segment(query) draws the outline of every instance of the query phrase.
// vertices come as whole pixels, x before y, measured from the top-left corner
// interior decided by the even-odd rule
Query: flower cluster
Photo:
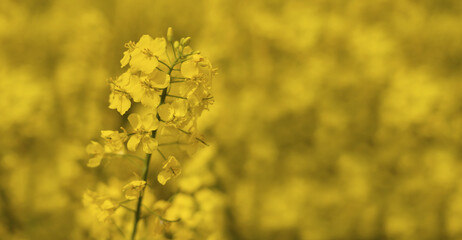
[[[163,159],[162,168],[157,171],[157,181],[162,185],[181,174],[182,169],[180,161],[172,154],[166,155],[159,147],[163,145],[177,144],[182,147],[205,143],[197,132],[197,120],[213,101],[211,90],[211,81],[216,72],[209,60],[189,46],[190,38],[183,38],[179,41],[173,41],[173,34],[170,27],[166,38],[153,38],[148,35],[143,35],[138,42],[129,42],[125,44],[126,49],[120,62],[122,67],[127,69],[118,78],[108,80],[111,91],[109,97],[109,108],[116,109],[122,116],[131,111],[127,118],[130,125],[129,132],[122,127],[120,131],[107,130],[101,131],[101,136],[104,140],[103,144],[93,141],[86,148],[91,157],[86,166],[93,168],[100,166],[103,160],[109,157],[122,157],[144,159],[144,169],[141,175],[140,179],[129,182],[121,190],[126,198],[120,202],[93,200],[101,199],[87,193],[85,197],[86,204],[100,210],[99,219],[107,220],[120,204],[135,200],[139,201],[135,211],[135,222],[132,237],[136,236],[137,224],[140,219],[144,191],[147,186],[151,186],[148,176],[151,158],[156,152]],[[142,151],[146,154],[144,158],[137,155]],[[162,221],[167,221],[157,214]]]

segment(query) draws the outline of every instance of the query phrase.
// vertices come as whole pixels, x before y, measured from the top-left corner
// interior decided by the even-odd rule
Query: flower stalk
[[[153,38],[148,35],[143,35],[137,43],[131,42],[126,45],[127,49],[121,61],[121,67],[129,66],[129,69],[118,77],[109,81],[111,92],[109,98],[109,108],[117,110],[122,116],[135,104],[141,104],[148,114],[131,113],[127,118],[132,128],[130,132],[121,127],[122,132],[109,130],[101,131],[101,136],[105,141],[104,145],[94,141],[87,147],[87,151],[91,156],[87,166],[93,168],[100,166],[101,162],[108,157],[118,157],[135,158],[143,161],[141,177],[135,173],[138,179],[126,184],[122,189],[126,200],[121,201],[90,191],[83,196],[86,206],[96,209],[100,220],[104,221],[109,220],[115,223],[113,214],[121,207],[135,213],[131,234],[131,240],[135,240],[138,234],[150,234],[140,232],[138,226],[140,221],[152,214],[162,222],[177,222],[181,219],[167,221],[164,217],[168,204],[157,213],[149,209],[149,214],[143,216],[143,203],[146,186],[154,186],[148,183],[150,176],[150,167],[153,153],[157,151],[162,158],[162,167],[157,174],[158,186],[164,185],[170,180],[180,175],[182,171],[180,161],[170,153],[164,153],[158,148],[166,145],[177,144],[181,150],[189,145],[196,149],[197,142],[207,144],[197,136],[197,119],[204,110],[208,110],[208,106],[214,102],[211,97],[211,80],[215,72],[207,58],[202,57],[198,51],[193,51],[189,45],[190,38],[183,38],[179,41],[173,41],[173,33],[170,27],[167,33],[167,38]],[[128,208],[121,203],[137,200],[135,209]],[[127,154],[127,150],[136,153],[141,147],[146,157],[131,154]],[[118,228],[121,235],[125,236],[122,231]]]

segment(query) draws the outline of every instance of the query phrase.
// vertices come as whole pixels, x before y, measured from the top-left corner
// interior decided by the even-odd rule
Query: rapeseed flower
[[[158,143],[156,139],[151,136],[152,132],[158,128],[159,122],[157,118],[152,114],[145,115],[142,119],[139,114],[135,113],[129,115],[128,119],[131,125],[135,131],[130,137],[128,141],[127,146],[128,150],[132,151],[136,151],[137,148],[141,141],[144,153],[151,153],[157,149]]]
[[[169,156],[169,157],[163,167],[163,170],[159,173],[157,178],[159,183],[163,185],[165,185],[167,181],[181,174],[181,166],[177,159],[173,156]]]
[[[146,185],[146,181],[138,180],[137,181],[133,181],[127,184],[123,187],[123,191],[125,195],[125,197],[129,200],[134,200],[142,196],[143,192],[144,189]]]
[[[130,54],[131,58],[129,63],[132,70],[135,71],[140,71],[146,74],[150,74],[158,65],[158,58],[164,54],[166,47],[166,42],[164,38],[157,38],[153,39],[148,35],[143,35],[140,39],[138,43],[136,43],[134,50]]]

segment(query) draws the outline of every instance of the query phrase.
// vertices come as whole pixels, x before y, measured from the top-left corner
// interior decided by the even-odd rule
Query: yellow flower
[[[127,139],[128,138],[126,130],[122,127],[122,132],[107,130],[105,130],[101,131],[101,137],[105,139],[106,143],[105,147],[107,147],[110,152],[117,152],[123,150],[124,146],[124,143]]]
[[[168,122],[172,120],[173,120],[174,116],[174,109],[171,104],[167,103],[160,105],[157,109],[158,114],[161,120],[166,121],[164,122]]]
[[[158,144],[157,140],[151,137],[151,132],[158,128],[159,122],[157,118],[152,114],[148,114],[142,119],[139,114],[134,113],[129,115],[128,119],[135,132],[130,138],[127,144],[127,148],[131,151],[135,151],[141,141],[143,148],[144,153],[151,153],[157,149]]]
[[[133,181],[127,184],[123,187],[123,191],[125,195],[125,197],[129,200],[133,200],[138,198],[142,196],[143,192],[144,189],[146,185],[146,181],[138,180],[137,181]]]
[[[150,74],[147,77],[151,87],[159,89],[163,89],[167,87],[170,83],[170,75],[169,75],[164,72],[157,70],[155,71],[154,71]]]
[[[122,116],[131,106],[131,102],[129,96],[121,92],[111,92],[110,94],[109,101],[110,105],[109,106],[110,109],[117,109],[117,110]]]
[[[103,222],[105,221],[112,216],[119,206],[120,205],[108,197],[102,196],[92,191],[88,190],[84,193],[82,201],[84,206],[93,210],[97,217],[98,221]]]
[[[158,65],[158,57],[162,56],[166,49],[166,42],[164,38],[159,38],[153,39],[148,35],[143,35],[135,46],[137,47],[131,53],[130,65],[133,71],[140,71],[146,74],[151,73]]]
[[[199,74],[200,67],[205,66],[204,64],[208,63],[207,62],[202,56],[198,54],[193,54],[188,60],[184,61],[181,65],[181,73],[184,77],[188,78],[192,78]]]
[[[92,142],[88,145],[87,146],[86,150],[88,154],[92,155],[92,158],[88,161],[87,166],[92,168],[97,167],[99,166],[103,158],[104,154],[104,150],[103,146],[99,143],[94,141],[90,141]]]
[[[130,41],[124,45],[127,49],[124,53],[123,52],[124,56],[120,61],[121,65],[122,68],[128,64],[129,63],[131,54],[135,48],[135,43],[133,41]]]
[[[181,85],[179,91],[180,89],[180,94],[185,97],[188,98],[196,91],[199,85],[197,82],[189,81]]]
[[[188,110],[188,102],[182,99],[175,99],[171,104],[174,110],[174,113],[175,117],[183,117],[187,114]]]
[[[105,221],[112,216],[119,206],[119,204],[118,204],[112,200],[108,199],[107,199],[103,201],[103,203],[98,207],[100,208],[100,212],[98,213],[97,218],[100,222],[104,222]]]
[[[157,179],[159,180],[157,181],[163,185],[165,185],[166,182],[172,178],[177,176],[181,174],[181,166],[180,164],[174,156],[169,156],[169,157],[166,163],[164,164],[163,169],[158,175]]]
[[[110,102],[109,108],[112,109],[117,109],[117,110],[121,115],[125,114],[125,113],[131,106],[130,94],[127,91],[123,86],[128,85],[130,82],[130,74],[128,73],[124,73],[115,80],[110,80],[111,92],[109,98],[109,104]]]
[[[140,77],[139,76],[137,83],[132,85],[130,89],[130,92],[135,102],[140,102],[144,105],[149,107],[156,108],[160,103],[160,94],[163,92],[158,88],[156,88],[156,82],[153,81],[148,77],[152,75],[144,75]],[[155,70],[152,74],[159,71]]]
[[[127,89],[129,89],[132,85],[138,81],[138,75],[134,74],[132,74],[130,70],[128,70],[122,74],[116,79],[115,83],[122,88]]]
[[[171,103],[167,103],[160,105],[157,109],[158,114],[161,120],[165,122],[169,122],[175,119],[181,118],[183,117],[187,114],[188,110],[188,103],[186,100],[180,99],[176,99]]]

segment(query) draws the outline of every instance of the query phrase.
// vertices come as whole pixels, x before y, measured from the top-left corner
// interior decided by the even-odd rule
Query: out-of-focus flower
[[[100,143],[93,141],[91,141],[91,143],[87,145],[86,152],[92,156],[88,162],[87,165],[89,167],[93,167],[91,168],[97,167],[99,166],[104,156],[104,148]]]
[[[140,180],[136,180],[138,181],[133,181],[127,184],[123,187],[123,191],[125,195],[125,197],[129,200],[133,200],[138,198],[142,196],[143,192],[144,189],[146,185],[146,181]]]
[[[104,222],[113,215],[120,205],[116,202],[108,197],[99,195],[98,193],[88,190],[84,193],[82,201],[84,206],[92,210],[93,214],[95,214],[99,222]]]
[[[168,180],[181,174],[181,166],[177,159],[173,156],[169,156],[169,157],[163,167],[163,170],[159,173],[157,178],[159,183],[163,185],[165,185]]]
[[[124,146],[124,143],[127,139],[128,138],[126,130],[123,127],[121,132],[109,130],[102,130],[101,133],[101,137],[106,140],[106,144],[105,147],[111,152],[117,152],[123,150]]]

